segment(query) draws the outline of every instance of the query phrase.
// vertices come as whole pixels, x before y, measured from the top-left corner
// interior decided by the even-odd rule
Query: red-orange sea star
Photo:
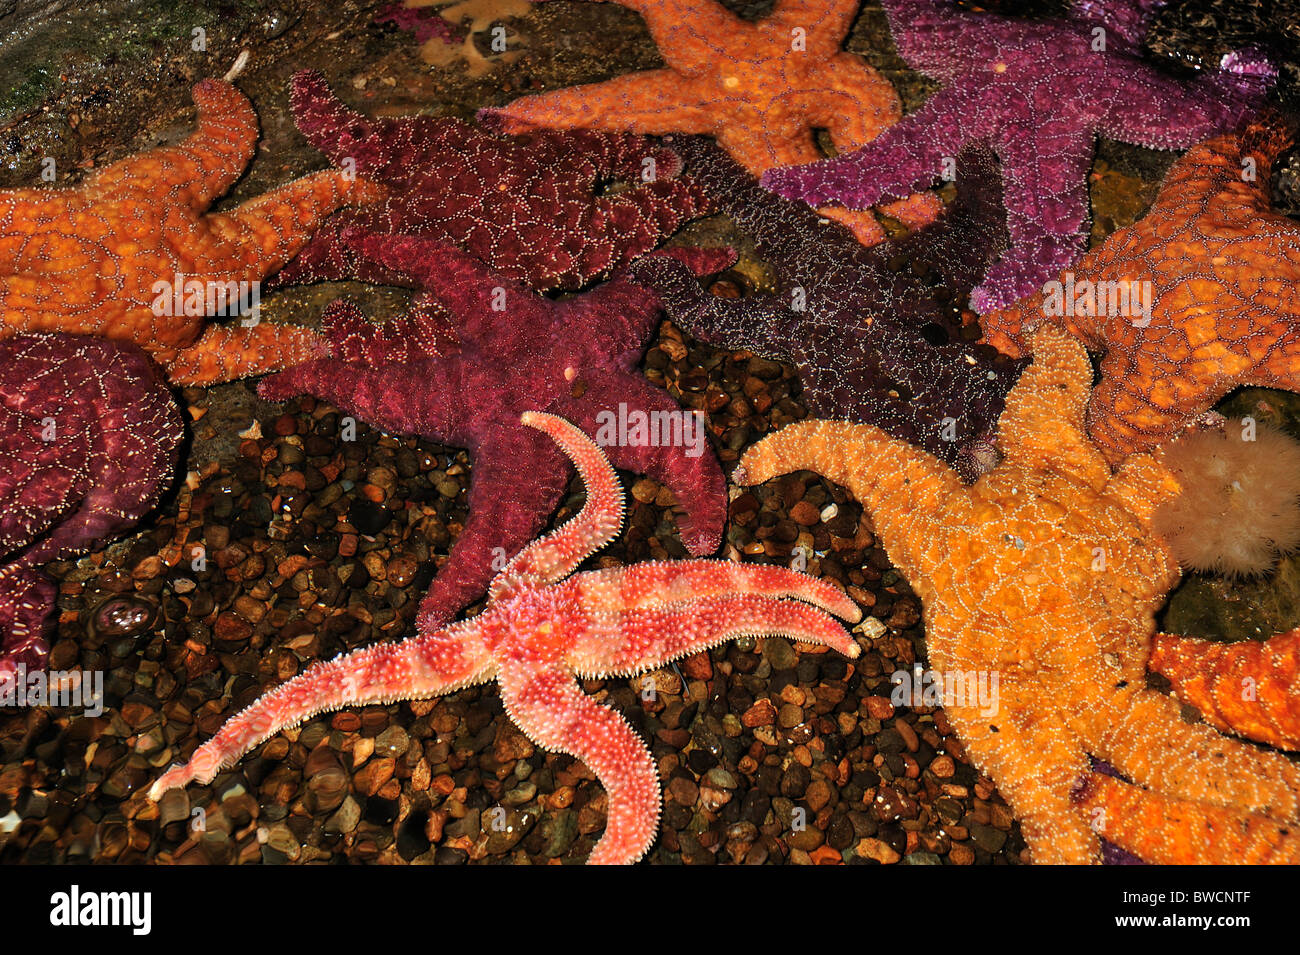
[[[606,832],[591,854],[590,863],[632,863],[641,858],[656,835],[661,799],[656,767],[646,746],[616,711],[598,704],[582,692],[576,679],[630,676],[743,635],[779,635],[830,646],[854,658],[860,649],[829,614],[856,621],[861,614],[854,602],[834,587],[785,568],[703,560],[647,563],[582,573],[565,580],[581,561],[614,537],[622,523],[623,501],[618,479],[600,449],[578,429],[558,417],[528,411],[521,421],[551,436],[574,461],[588,489],[586,505],[574,519],[517,554],[492,583],[489,606],[478,616],[397,644],[380,644],[316,666],[267,694],[233,718],[183,766],[170,769],[150,788],[150,799],[193,781],[206,782],[257,744],[315,714],[348,705],[427,698],[496,679],[509,717],[542,747],[575,755],[593,770],[609,793]]]
[[[253,153],[258,134],[257,117],[248,99],[229,83],[208,78],[195,85],[192,95],[199,109],[197,129],[179,145],[157,148],[109,165],[75,188],[0,190],[0,339],[20,332],[61,331],[131,341],[148,351],[176,383],[207,384],[275,370],[327,353],[323,341],[307,328],[259,322],[247,315],[232,325],[206,326],[207,301],[252,301],[249,287],[288,262],[306,242],[323,218],[346,202],[378,199],[381,189],[333,169],[298,179],[225,213],[205,214],[204,210],[238,179]]]
[[[1116,474],[1083,430],[1092,369],[1082,346],[1056,328],[1043,328],[1030,339],[1034,361],[1012,391],[999,425],[1000,464],[969,487],[937,459],[868,425],[813,420],[789,426],[746,452],[736,477],[739,483],[757,483],[793,470],[810,468],[847,487],[871,513],[878,537],[924,603],[930,665],[942,674],[998,674],[999,700],[992,714],[969,698],[945,699],[945,710],[975,763],[993,779],[1018,816],[1035,862],[1092,862],[1101,860],[1099,835],[1152,862],[1300,861],[1300,766],[1182,720],[1176,699],[1144,687],[1156,611],[1179,574],[1175,560],[1150,528],[1151,511],[1179,489],[1170,472],[1149,455],[1130,455]],[[1131,781],[1092,776],[1088,755],[1110,763]]]
[[[1014,356],[1025,352],[1025,332],[1047,322],[1067,329],[1092,350],[1102,352],[1101,379],[1087,408],[1088,435],[1113,464],[1131,452],[1149,450],[1167,441],[1240,384],[1300,391],[1300,223],[1271,211],[1269,189],[1271,161],[1292,142],[1292,130],[1278,117],[1251,122],[1241,132],[1219,137],[1194,147],[1172,167],[1151,210],[1138,223],[1114,233],[1046,289],[980,319],[989,343]]]
[[[892,86],[863,59],[840,48],[856,14],[860,0],[778,0],[769,16],[758,22],[743,21],[713,0],[616,0],[641,15],[668,66],[664,69],[628,74],[604,82],[519,98],[505,107],[479,113],[512,133],[536,126],[637,132],[649,134],[692,133],[714,135],[730,154],[756,176],[776,166],[813,162],[823,157],[816,144],[813,130],[825,128],[841,153],[865,144],[901,118],[901,104]],[[933,195],[920,194],[880,208],[912,227],[931,221],[942,206]],[[836,208],[819,211],[851,228],[863,244],[875,244],[885,236],[872,214]]]

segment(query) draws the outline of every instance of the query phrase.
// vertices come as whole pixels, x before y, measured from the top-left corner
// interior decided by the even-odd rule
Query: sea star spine
[[[605,786],[609,800],[606,830],[588,860],[594,864],[632,863],[643,856],[657,829],[661,798],[652,754],[620,714],[583,694],[574,677],[581,674],[606,677],[641,672],[741,634],[774,635],[831,646],[855,658],[859,647],[824,610],[839,610],[854,622],[862,616],[856,605],[830,586],[781,567],[743,567],[722,562],[694,561],[593,571],[551,584],[617,533],[623,503],[616,476],[600,449],[577,428],[554,415],[526,412],[520,422],[555,440],[593,487],[580,515],[557,531],[533,543],[502,572],[487,608],[478,617],[398,643],[375,646],[315,666],[276,688],[230,720],[183,765],[168,770],[149,790],[150,799],[195,780],[204,784],[258,743],[318,712],[355,703],[425,698],[496,677],[507,713],[531,739],[552,750],[571,753],[588,765]],[[814,607],[778,598],[791,594],[807,598]]]
[[[1300,750],[1300,701],[1296,689],[1300,684],[1300,628],[1265,640],[1245,640],[1232,643],[1211,642],[1158,633],[1147,667],[1169,679],[1177,698],[1196,707],[1207,721],[1216,728],[1285,749]]]

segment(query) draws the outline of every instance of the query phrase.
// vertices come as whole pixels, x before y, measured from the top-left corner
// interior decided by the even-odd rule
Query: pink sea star
[[[576,755],[594,771],[610,796],[606,831],[588,859],[593,864],[635,863],[654,840],[661,804],[657,772],[649,750],[623,718],[583,694],[576,679],[630,676],[743,635],[783,635],[857,656],[860,648],[828,614],[855,622],[862,616],[854,602],[833,586],[776,566],[746,566],[720,561],[654,562],[582,573],[564,580],[583,560],[614,537],[624,516],[621,487],[604,454],[576,427],[555,416],[528,411],[520,421],[554,440],[575,463],[589,491],[582,511],[562,528],[522,550],[492,582],[490,603],[480,615],[439,630],[421,628],[420,635],[398,644],[380,644],[316,666],[268,693],[234,717],[183,766],[170,768],[149,790],[150,799],[195,780],[204,783],[261,742],[315,714],[349,705],[427,698],[496,679],[509,717],[540,746]]]
[[[1076,2],[1064,18],[1028,21],[961,9],[948,0],[882,0],[899,50],[911,66],[945,84],[922,108],[853,153],[804,166],[769,171],[761,182],[782,195],[815,203],[837,201],[851,208],[866,208],[887,197],[901,197],[936,180],[966,142],[988,141],[1002,163],[1011,247],[971,296],[971,306],[980,313],[1009,304],[1036,289],[1085,251],[1088,214],[1087,178],[1096,134],[1151,148],[1183,149],[1238,121],[1261,101],[1274,73],[1251,54],[1228,54],[1220,71],[1185,81],[1166,75],[1141,58],[1140,48],[1148,21],[1159,0]]]
[[[520,137],[496,136],[455,118],[417,115],[377,120],[363,115],[337,99],[319,73],[305,71],[294,76],[291,99],[296,124],[310,142],[338,165],[353,161],[356,173],[391,187],[386,199],[333,216],[277,278],[275,284],[356,278],[364,281],[393,284],[401,278],[356,254],[341,238],[346,230],[428,236],[453,243],[512,279],[536,289],[578,289],[654,248],[686,221],[709,211],[704,195],[689,180],[675,178],[683,163],[674,153],[641,136],[583,131],[565,132],[543,131]],[[597,186],[612,177],[636,183],[623,191],[598,196]]]
[[[54,604],[55,587],[38,568],[47,562],[79,554],[97,542],[121,532],[152,508],[170,481],[183,431],[180,416],[159,371],[137,346],[95,338],[57,334],[35,334],[0,340],[0,561],[0,635],[0,681],[9,677],[20,663],[31,669],[43,667],[47,656],[46,623]]]
[[[492,560],[513,555],[535,536],[560,501],[571,473],[566,460],[546,438],[518,425],[521,411],[537,408],[562,414],[599,437],[612,418],[631,421],[634,414],[682,425],[678,439],[665,441],[631,432],[607,450],[617,466],[647,474],[668,485],[687,509],[681,528],[683,541],[693,554],[711,553],[718,547],[726,511],[725,482],[698,418],[692,420],[669,396],[636,373],[636,365],[660,314],[658,297],[621,276],[569,301],[550,301],[449,246],[427,238],[374,235],[359,242],[358,253],[426,288],[409,317],[377,327],[346,302],[331,307],[325,326],[336,357],[312,361],[263,380],[259,393],[273,401],[305,393],[321,397],[369,422],[394,432],[450,443],[470,450],[473,470],[468,520],[419,611],[419,626],[433,630],[482,593],[493,573]],[[731,250],[671,250],[699,273],[715,270],[730,259]],[[686,446],[686,425],[698,439],[696,447]]]

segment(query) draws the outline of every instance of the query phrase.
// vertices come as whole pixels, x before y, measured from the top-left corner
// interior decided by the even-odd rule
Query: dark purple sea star
[[[55,601],[55,586],[38,568],[47,562],[80,554],[97,542],[123,531],[154,506],[172,477],[183,432],[182,421],[160,372],[140,349],[128,343],[64,334],[19,335],[0,342],[0,571],[0,682],[11,677],[19,663],[31,670],[45,666],[47,620]]]
[[[597,439],[617,467],[647,474],[669,487],[686,509],[679,525],[684,544],[695,555],[711,553],[719,546],[726,510],[725,482],[701,422],[638,374],[635,367],[661,314],[658,298],[620,275],[582,296],[551,302],[444,243],[423,237],[373,236],[359,240],[355,251],[427,290],[410,315],[376,327],[347,302],[335,302],[327,312],[325,332],[337,357],[309,362],[263,380],[259,394],[275,401],[308,392],[381,428],[467,448],[473,460],[468,519],[419,610],[418,627],[436,629],[483,592],[496,571],[534,537],[563,497],[572,470],[566,458],[545,435],[519,424],[521,412],[535,410],[561,415]],[[678,256],[700,275],[724,266],[731,250],[674,250],[654,254]]]
[[[839,158],[767,172],[762,184],[785,196],[819,204],[834,200],[853,208],[865,208],[887,197],[902,197],[939,179],[964,143],[991,143],[1002,165],[1011,246],[971,295],[971,306],[980,313],[1006,305],[1039,288],[1084,252],[1088,219],[1087,179],[1096,134],[1151,148],[1187,148],[1221,129],[1231,127],[1261,101],[1275,74],[1256,53],[1233,53],[1223,57],[1223,70],[1187,80],[1164,74],[1141,58],[1140,48],[1148,21],[1160,0],[1115,0],[1075,3],[1066,18],[1029,21],[958,9],[950,0],[882,0],[898,49],[911,67],[946,84],[919,110],[861,148]]]
[[[972,478],[989,464],[990,439],[1008,392],[1023,364],[995,356],[993,350],[953,340],[951,299],[966,294],[1006,237],[996,170],[987,150],[971,149],[962,155],[959,197],[942,220],[900,243],[865,249],[848,231],[819,217],[815,210],[764,191],[739,165],[703,138],[672,137],[673,146],[688,160],[690,173],[703,186],[711,199],[753,237],[778,278],[776,294],[752,299],[724,299],[707,294],[684,266],[663,258],[640,259],[630,270],[633,277],[658,291],[670,316],[692,335],[712,344],[792,361],[801,377],[804,400],[813,416],[873,424],[942,458]],[[947,280],[939,290],[896,263],[930,264]]]
[[[624,134],[543,131],[519,137],[496,136],[455,118],[416,115],[393,119],[370,119],[335,98],[321,74],[304,71],[294,76],[291,103],[297,125],[310,142],[341,166],[351,159],[357,174],[391,186],[390,198],[329,219],[303,251],[276,277],[275,284],[355,278],[385,284],[403,284],[399,275],[357,255],[341,238],[345,230],[425,236],[453,243],[507,277],[536,289],[577,289],[654,248],[684,222],[709,210],[697,186],[675,177],[682,167],[680,157],[643,137]],[[637,184],[620,192],[598,196],[597,189],[612,178]]]

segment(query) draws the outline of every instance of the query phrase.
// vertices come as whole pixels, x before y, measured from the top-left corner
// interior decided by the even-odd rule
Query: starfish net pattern
[[[942,673],[997,672],[1000,686],[999,709],[992,717],[961,700],[946,701],[945,710],[975,763],[993,779],[1020,819],[1035,862],[1080,863],[1101,861],[1100,836],[1141,857],[1157,863],[1300,861],[1300,769],[1285,758],[1221,736],[1211,727],[1182,721],[1177,700],[1145,687],[1144,676],[1155,632],[1154,615],[1178,575],[1177,564],[1149,527],[1152,510],[1179,490],[1170,473],[1149,455],[1131,455],[1116,474],[1082,429],[1092,370],[1083,347],[1057,329],[1045,328],[1030,338],[1034,361],[1010,395],[999,428],[1004,461],[969,487],[936,459],[865,425],[823,421],[801,422],[765,439],[743,456],[737,482],[754,484],[793,470],[809,468],[848,488],[869,511],[886,551],[923,599],[930,665]],[[1089,756],[1111,763],[1125,780],[1092,773]]]
[[[54,606],[55,586],[39,569],[44,563],[81,554],[97,543],[124,531],[152,508],[172,480],[184,427],[164,380],[145,354],[132,345],[81,336],[33,333],[0,340],[0,644],[0,681],[10,677],[20,662],[30,670],[44,667],[48,652],[47,623]]]
[[[923,188],[942,176],[965,143],[989,143],[1001,161],[1011,245],[971,295],[971,306],[982,315],[1031,293],[1086,250],[1088,217],[1087,180],[1097,134],[1149,148],[1181,149],[1235,124],[1262,101],[1275,73],[1251,51],[1227,55],[1223,69],[1186,80],[1162,73],[1140,56],[1149,17],[1161,3],[1142,0],[1073,3],[1064,18],[1029,21],[962,9],[950,0],[882,0],[899,51],[911,67],[945,84],[922,108],[855,152],[799,168],[774,170],[763,175],[763,185],[789,198],[861,208]]]

